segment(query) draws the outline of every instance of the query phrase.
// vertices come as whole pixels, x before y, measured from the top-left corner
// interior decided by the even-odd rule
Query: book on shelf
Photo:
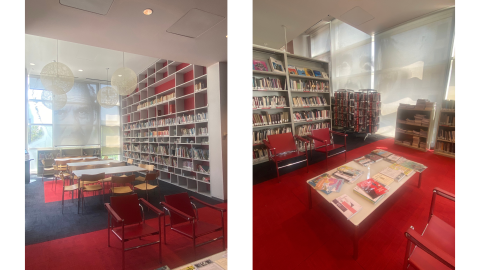
[[[314,74],[312,69],[305,68],[305,72],[306,76],[313,77],[314,77]]]
[[[296,67],[292,65],[288,65],[288,70],[290,75],[298,75],[297,70],[297,68]]]
[[[297,68],[297,74],[301,76],[306,76],[305,70],[302,68],[298,68],[297,66],[296,70]]]
[[[253,109],[262,108],[267,108],[286,107],[287,105],[287,98],[284,96],[261,96],[257,97],[253,97],[252,100]]]
[[[436,151],[441,152],[452,155],[455,155],[455,143],[439,141],[436,142],[435,149]]]
[[[405,176],[405,175],[402,171],[394,169],[390,168],[392,167],[388,167],[379,172],[382,174],[393,179],[398,182],[398,181],[402,180]]]
[[[275,113],[271,114],[267,112],[261,112],[261,114],[255,113],[253,115],[253,126],[259,126],[272,125],[286,123],[290,122],[289,117],[289,112],[285,112]]]
[[[269,71],[266,62],[259,60],[253,60],[253,68],[254,70],[263,71]]]
[[[362,209],[361,205],[359,204],[351,198],[346,194],[343,194],[332,201],[332,203],[347,219],[347,220],[351,218]]]
[[[442,103],[442,109],[450,110],[454,111],[455,109],[455,100],[443,100]]]
[[[340,178],[345,180],[349,182],[350,183],[352,183],[358,179],[363,173],[363,171],[355,169],[351,167],[344,165],[339,167],[338,167],[336,172],[334,172],[332,176]]]
[[[323,78],[329,79],[328,78],[328,73],[324,72],[321,72]]]
[[[253,89],[258,90],[284,90],[282,86],[281,80],[277,78],[268,78],[270,77],[263,78],[259,78],[253,77]]]
[[[374,161],[364,156],[360,157],[356,159],[354,159],[355,162],[365,167],[367,167],[375,163]]]
[[[272,57],[270,57],[269,60],[270,66],[272,71],[274,72],[285,73],[284,67],[282,62],[281,61],[276,59]]]
[[[313,70],[314,76],[316,77],[323,78],[323,77],[320,71],[316,70]]]
[[[308,80],[296,79],[297,80],[290,79],[290,89],[293,91],[314,92],[328,92],[329,87],[327,82],[324,82],[312,80]]]

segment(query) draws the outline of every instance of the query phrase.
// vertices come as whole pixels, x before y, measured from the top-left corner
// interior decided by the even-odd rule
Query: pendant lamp
[[[119,95],[125,96],[130,94],[133,93],[137,86],[137,75],[132,69],[125,67],[124,62],[124,52],[123,54],[123,67],[120,68],[116,70],[113,74],[111,79],[111,83],[112,87],[116,90]]]
[[[106,108],[111,108],[114,106],[118,104],[119,95],[118,94],[115,90],[115,89],[109,86],[105,86],[100,89],[97,95],[97,101],[101,107]],[[107,82],[108,80],[108,67],[107,69]]]
[[[43,86],[45,90],[50,91],[57,95],[65,94],[71,90],[74,84],[74,77],[72,72],[69,67],[62,63],[58,62],[58,39],[57,41],[57,60],[44,66],[40,74],[40,78]]]

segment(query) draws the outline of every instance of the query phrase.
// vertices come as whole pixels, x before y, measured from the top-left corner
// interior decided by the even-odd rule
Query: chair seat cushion
[[[433,215],[422,237],[426,239],[442,250],[449,254],[455,259],[455,228],[446,223],[434,215]],[[421,249],[416,247],[412,253],[409,259],[410,263],[418,269],[450,269],[439,261]]]
[[[134,188],[141,190],[151,190],[157,187],[156,185],[152,185],[143,183],[141,184],[135,185]]]
[[[340,148],[344,147],[344,145],[338,144],[330,144],[325,147],[321,147],[316,149],[315,150],[319,152],[324,152],[324,153],[328,151],[329,152],[334,150]]]
[[[274,161],[281,161],[286,160],[297,157],[301,156],[305,156],[306,155],[305,152],[298,152],[294,151],[296,152],[292,152],[284,154],[280,154],[273,157]]]
[[[145,181],[145,177],[141,176],[139,176],[135,178],[135,180],[140,181]]]
[[[126,240],[133,239],[150,235],[154,234],[158,234],[158,229],[155,229],[146,224],[142,223],[141,224],[137,224],[125,226],[124,229],[124,239]],[[122,233],[122,227],[117,227],[113,229],[114,233],[116,233],[121,239]]]
[[[212,224],[197,220],[195,223],[195,236],[197,237],[201,236],[217,231],[221,230],[222,227],[217,225]],[[192,237],[193,235],[192,226],[190,222],[186,222],[174,226],[173,225],[172,230],[176,231],[186,236]]]
[[[117,187],[111,188],[112,193],[117,194],[124,194],[133,192],[133,190],[128,186],[119,186],[121,187]]]

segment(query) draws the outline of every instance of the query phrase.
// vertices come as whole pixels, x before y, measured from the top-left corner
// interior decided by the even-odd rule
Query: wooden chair
[[[96,191],[97,192],[102,191],[102,195],[103,203],[104,203],[103,189],[103,185],[99,182],[99,180],[103,180],[105,177],[105,173],[101,173],[97,174],[90,175],[86,174],[83,174],[79,182],[80,193],[81,195],[82,213],[83,215],[85,202],[84,199],[84,193],[87,192],[93,192],[95,196]]]
[[[74,192],[77,191],[78,191],[78,184],[72,183],[69,184],[71,185],[66,185],[66,181],[62,172],[60,172],[60,177],[63,182],[62,202],[62,213],[63,215],[64,203],[64,196],[65,192],[71,192],[72,202],[73,203],[74,196]]]
[[[413,269],[437,269],[441,270],[446,269],[455,269],[455,228],[451,226],[433,214],[434,207],[437,195],[455,202],[455,194],[446,191],[437,187],[434,188],[428,221],[427,225],[421,235],[411,227],[404,233],[407,239],[407,247],[404,260],[404,269],[408,269],[410,265]],[[415,245],[412,252],[412,243]]]
[[[134,192],[130,186],[134,181],[135,181],[135,177],[134,175],[131,175],[127,176],[112,176],[111,179],[110,195],[113,196],[118,196],[130,194],[134,193]],[[115,186],[115,184],[123,184],[123,186]]]
[[[173,195],[165,195],[165,202],[160,202],[170,217],[170,224],[166,223],[164,217],[164,243],[167,244],[166,237],[166,227],[169,226],[171,230],[179,233],[193,240],[194,251],[196,251],[196,247],[222,239],[223,241],[223,249],[225,250],[224,214],[226,209],[221,208],[211,205],[191,196],[190,196],[190,198],[186,192]],[[198,212],[195,205],[193,202],[199,203],[220,212],[221,216],[221,226],[205,222],[199,220]],[[222,236],[216,238],[206,242],[197,245],[196,242],[197,238],[219,231],[222,231]]]
[[[139,163],[139,167],[146,169],[149,172],[153,172],[154,170],[154,165],[140,164]],[[135,180],[144,182],[145,180],[145,176],[139,176],[135,178]]]
[[[122,269],[125,269],[125,251],[132,250],[142,247],[158,244],[159,250],[159,260],[162,264],[161,247],[161,217],[165,214],[142,198],[138,199],[137,193],[128,195],[111,198],[111,203],[105,203],[105,206],[108,212],[108,225],[107,229],[108,237],[108,247],[110,247],[110,237],[111,231],[122,243]],[[159,237],[158,241],[153,242],[139,246],[129,248],[125,250],[125,242],[136,239],[140,239],[143,237],[151,236],[154,235],[158,235]],[[142,204],[146,206],[156,214],[158,215],[158,229],[147,225],[145,222]]]
[[[144,183],[139,184],[134,186],[134,189],[142,190],[146,192],[147,202],[148,200],[148,192],[149,190],[153,190],[159,186],[157,185],[152,185],[147,182],[151,181],[155,181],[159,176],[159,173],[161,173],[157,170],[152,172],[147,173],[144,179]],[[137,179],[138,178],[134,179],[137,180]]]
[[[66,164],[68,163],[68,160],[64,160],[66,161],[59,161],[55,162],[54,167],[55,174],[54,175],[54,181],[52,181],[52,187],[55,186],[55,192],[56,190],[57,180],[60,179],[61,179],[60,173],[63,173],[63,177],[67,179],[70,179],[71,175],[67,172],[68,169]]]
[[[324,153],[326,157],[326,166],[328,171],[328,158],[345,152],[345,163],[346,161],[347,148],[346,140],[347,134],[336,132],[331,130],[327,128],[312,130],[312,135],[306,136],[312,140],[312,142],[310,145],[310,149],[312,154],[312,144],[315,151]],[[333,135],[343,136],[345,141],[345,145],[339,144],[335,144],[333,141]],[[343,150],[331,155],[328,153],[339,148],[344,148]]]
[[[279,169],[293,165],[302,162],[306,161],[307,167],[307,173],[308,171],[308,157],[306,149],[309,141],[299,136],[293,136],[292,133],[285,133],[281,134],[268,135],[268,141],[266,140],[263,141],[269,150],[268,155],[269,160],[274,161],[276,166],[277,174],[278,181],[280,182]],[[290,159],[295,158],[301,156],[305,156],[305,160],[300,161],[292,163],[279,167],[277,163]],[[296,145],[295,140],[299,140],[305,144],[305,151],[301,152],[298,150]]]
[[[46,173],[49,175],[54,176],[55,174],[55,169],[53,165],[54,160],[53,159],[49,159],[45,160],[46,159],[42,160],[41,161],[43,166],[42,177],[42,182],[44,181],[43,179]]]

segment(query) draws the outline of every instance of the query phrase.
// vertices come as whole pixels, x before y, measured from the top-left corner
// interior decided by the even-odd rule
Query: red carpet
[[[111,234],[111,247],[107,247],[107,229],[32,245],[25,246],[25,257],[26,269],[47,269],[51,270],[58,269],[122,269],[121,242]],[[222,251],[222,242],[218,241],[196,248],[197,258],[195,258],[192,243],[190,239],[167,229],[167,245],[164,244],[162,227],[162,252],[163,264],[158,263],[158,246],[153,246],[132,250],[125,253],[125,269],[155,269],[165,265],[174,268],[193,261]],[[198,210],[200,219],[216,224],[221,225],[220,212],[204,207]],[[125,247],[129,247],[158,240],[158,236],[153,236],[140,240],[128,242]],[[199,239],[197,243],[206,241],[221,235],[221,231]],[[151,219],[146,221],[149,225],[158,227],[158,219]],[[227,212],[225,212],[225,235],[227,239]],[[227,203],[217,205],[217,206],[227,208]],[[105,212],[105,225],[107,220],[107,212]]]
[[[44,188],[44,193],[45,203],[55,202],[57,201],[61,201],[62,199],[63,181],[61,180],[57,180],[56,187],[56,191],[55,188],[55,182],[52,180],[48,181],[43,182]],[[110,184],[108,183],[106,184],[105,185],[105,196],[109,196],[109,192]],[[65,192],[65,200],[71,200],[71,192]],[[92,192],[86,192],[84,197],[89,197],[94,195],[94,193]],[[74,199],[77,199],[77,192],[74,192]],[[101,194],[101,191],[99,191],[95,194]],[[68,185],[69,183],[70,182],[65,183]]]
[[[310,211],[307,207],[307,191],[305,181],[326,171],[325,161],[311,165],[309,173],[303,168],[281,176],[283,182],[279,183],[275,179],[253,186],[253,269],[362,269],[366,270],[385,269],[402,269],[406,245],[405,231],[411,226],[421,233],[427,222],[433,187],[439,187],[451,192],[455,193],[455,160],[428,152],[422,152],[393,144],[393,139],[384,139],[347,152],[347,162],[369,153],[376,148],[383,148],[393,153],[423,164],[429,168],[423,172],[421,189],[417,188],[418,173],[406,184],[402,194],[386,212],[360,240],[358,260],[352,260],[353,246],[350,236],[321,210],[322,197],[312,196],[313,206]],[[455,227],[455,203],[438,197],[434,213],[449,224]],[[329,168],[332,169],[345,163],[343,154],[329,158]]]

